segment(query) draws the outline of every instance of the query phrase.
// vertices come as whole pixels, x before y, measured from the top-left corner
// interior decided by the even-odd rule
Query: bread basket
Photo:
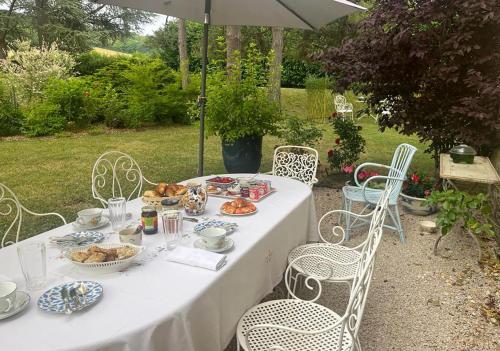
[[[75,252],[86,252],[90,247],[96,245],[89,245],[84,247],[80,247],[68,250],[64,252],[64,256],[72,263],[80,269],[85,272],[102,274],[113,273],[117,272],[122,271],[128,268],[138,256],[145,248],[144,246],[138,246],[130,244],[114,243],[109,243],[105,244],[100,244],[95,246],[105,249],[125,247],[130,247],[135,250],[135,254],[127,259],[112,261],[108,262],[90,263],[83,263],[77,262],[71,259],[71,255]]]
[[[181,202],[183,195],[178,195],[180,196],[163,197],[145,196],[142,197],[142,201],[147,205],[154,207],[157,210],[161,211],[163,208],[162,201],[167,199],[174,200],[174,199],[179,200],[179,205],[176,207],[182,207]]]

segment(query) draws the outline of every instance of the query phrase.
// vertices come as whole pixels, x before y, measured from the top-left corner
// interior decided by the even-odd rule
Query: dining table
[[[0,351],[104,350],[109,351],[222,351],[228,346],[235,333],[238,320],[248,309],[258,303],[280,283],[287,265],[287,256],[292,249],[308,241],[318,241],[314,198],[311,187],[294,179],[261,174],[256,179],[270,180],[275,192],[255,203],[258,211],[250,216],[220,216],[220,206],[229,199],[209,196],[205,212],[198,220],[216,219],[237,223],[239,228],[229,236],[235,243],[233,248],[226,252],[227,262],[220,270],[215,271],[169,261],[168,257],[173,251],[166,250],[161,225],[157,235],[143,235],[142,245],[146,246],[135,264],[121,272],[102,274],[83,272],[63,256],[60,248],[49,242],[49,237],[65,235],[76,231],[71,223],[29,238],[25,241],[43,241],[47,247],[47,278],[43,289],[29,292],[31,299],[29,306],[19,314],[0,321]],[[58,284],[82,280],[96,281],[103,286],[102,298],[93,306],[69,315],[44,312],[37,307],[37,300],[44,291]],[[0,249],[0,280],[13,280],[20,290],[26,290],[16,248],[23,242]],[[126,211],[132,215],[127,224],[138,225],[144,204],[141,197],[127,202]],[[192,247],[197,235],[193,231],[194,223],[184,221],[184,234],[178,245]],[[105,243],[119,243],[119,235],[109,225],[95,230],[105,234]],[[199,177],[182,183],[197,182],[202,184],[210,177]],[[231,177],[249,176],[244,174],[230,174]]]

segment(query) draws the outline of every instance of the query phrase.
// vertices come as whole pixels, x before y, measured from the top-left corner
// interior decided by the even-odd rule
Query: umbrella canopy
[[[310,29],[318,29],[338,18],[364,8],[345,0],[211,0],[210,24],[217,25],[234,25],[267,26]],[[97,0],[97,2],[107,4],[139,9],[194,21],[204,23],[205,19],[205,0]]]
[[[308,29],[318,29],[336,19],[357,11],[366,10],[365,8],[345,0],[144,0],[140,1],[134,0],[90,0],[99,3],[138,9],[199,22],[204,24],[201,90],[199,101],[200,109],[200,125],[198,167],[198,175],[203,176],[204,142],[204,114],[206,99],[206,78],[209,25],[240,25],[259,26],[282,27]]]

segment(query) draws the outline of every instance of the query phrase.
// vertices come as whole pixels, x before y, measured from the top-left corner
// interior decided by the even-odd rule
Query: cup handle
[[[6,308],[3,312],[4,313],[9,312],[11,309],[13,305],[13,304],[10,298],[7,298],[6,301],[8,304],[7,310]]]

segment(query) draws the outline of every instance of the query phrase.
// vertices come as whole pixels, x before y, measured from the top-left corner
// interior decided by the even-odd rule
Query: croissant
[[[155,190],[159,194],[161,195],[159,196],[164,196],[165,194],[165,192],[168,186],[166,183],[162,182],[159,182]]]

